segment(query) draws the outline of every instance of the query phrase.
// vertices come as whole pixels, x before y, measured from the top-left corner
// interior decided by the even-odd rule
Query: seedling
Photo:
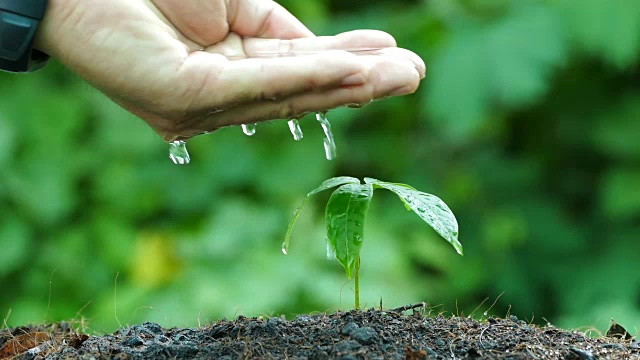
[[[346,177],[336,177],[324,181],[320,186],[309,192],[301,205],[297,208],[289,225],[282,248],[283,253],[287,254],[293,227],[303,207],[312,196],[322,191],[338,187],[332,194],[327,204],[325,214],[327,233],[327,243],[328,253],[334,256],[343,266],[349,279],[354,279],[355,295],[355,308],[360,309],[359,295],[360,265],[360,253],[363,241],[363,230],[366,217],[375,189],[385,189],[394,192],[402,201],[407,209],[415,213],[453,246],[459,254],[463,254],[462,246],[458,240],[458,225],[454,215],[447,205],[440,199],[433,195],[419,191],[408,185],[396,183],[390,183],[366,177],[363,185],[358,178]]]

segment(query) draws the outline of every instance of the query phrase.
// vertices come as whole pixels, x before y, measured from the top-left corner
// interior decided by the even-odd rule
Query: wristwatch
[[[0,0],[0,70],[12,72],[29,72],[37,70],[45,66],[49,58],[48,55],[32,48],[37,26],[44,16],[48,4],[48,0]]]

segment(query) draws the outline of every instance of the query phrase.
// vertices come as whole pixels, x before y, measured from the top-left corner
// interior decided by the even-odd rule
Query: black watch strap
[[[44,66],[48,60],[49,56],[37,50],[32,50],[33,42],[38,24],[44,16],[48,2],[48,0],[0,0],[0,70],[15,72],[25,72],[34,71]]]

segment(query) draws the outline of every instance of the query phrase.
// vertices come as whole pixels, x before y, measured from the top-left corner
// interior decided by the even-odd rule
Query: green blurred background
[[[503,291],[490,313],[503,317],[508,311],[522,318],[572,328],[605,330],[611,317],[632,329],[640,327],[640,190],[640,3],[636,0],[579,0],[534,1],[518,0],[379,0],[375,1],[283,0],[283,4],[319,35],[373,27],[396,35],[399,45],[419,53],[428,63],[428,75],[417,94],[378,102],[361,109],[340,109],[330,112],[338,147],[338,160],[324,160],[321,129],[311,115],[301,121],[306,139],[294,143],[284,120],[259,126],[255,137],[245,137],[239,128],[229,128],[189,141],[193,164],[181,167],[170,163],[166,145],[140,120],[126,113],[57,63],[27,77],[0,73],[0,317],[13,326],[34,322],[85,318],[92,331],[112,331],[121,324],[155,321],[168,326],[192,326],[225,317],[288,314],[352,308],[353,289],[339,263],[325,259],[323,208],[329,194],[319,197],[304,211],[294,233],[289,256],[279,250],[290,216],[308,191],[330,176],[346,175],[406,183],[441,197],[457,215],[466,256],[462,257],[390,194],[376,192],[366,228],[362,268],[362,301],[368,306],[394,307],[423,300],[448,313],[470,312],[488,298],[476,314],[478,318]]]

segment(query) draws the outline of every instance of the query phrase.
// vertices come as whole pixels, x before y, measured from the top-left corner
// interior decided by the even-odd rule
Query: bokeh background
[[[458,217],[464,258],[390,194],[376,192],[365,231],[362,266],[362,301],[368,306],[393,307],[424,300],[437,311],[470,314],[477,306],[476,319],[496,300],[489,313],[503,317],[508,311],[524,319],[570,328],[605,330],[611,317],[632,330],[640,327],[640,22],[639,1],[566,0],[546,1],[510,0],[380,0],[376,1],[284,0],[280,1],[319,35],[363,28],[383,29],[395,35],[399,44],[420,54],[428,64],[428,75],[416,95],[376,102],[362,109],[340,109],[330,112],[339,151],[337,161],[325,161],[320,127],[310,115],[301,121],[305,139],[294,143],[284,120],[259,126],[255,137],[244,136],[239,128],[229,128],[188,141],[193,163],[182,167],[170,163],[166,145],[142,121],[128,114],[57,63],[33,75],[0,74],[0,318],[13,326],[42,321],[83,320],[93,332],[112,331],[121,325],[153,320],[167,326],[192,326],[225,317],[294,314],[352,308],[353,290],[338,262],[325,260],[323,205],[330,194],[319,196],[302,212],[288,257],[279,250],[291,214],[308,191],[330,176],[347,175],[407,183],[443,198]]]

